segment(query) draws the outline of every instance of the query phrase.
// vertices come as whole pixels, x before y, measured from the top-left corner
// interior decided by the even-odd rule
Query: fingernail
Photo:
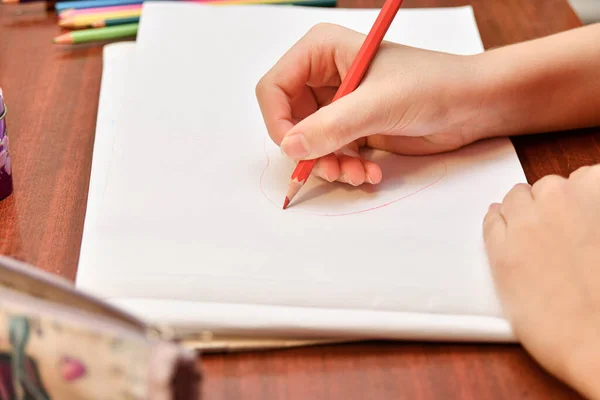
[[[282,142],[281,145],[282,150],[290,157],[294,159],[302,159],[308,156],[310,152],[308,145],[305,138],[302,134],[293,134],[293,135],[285,137]]]
[[[366,181],[370,184],[374,184],[374,183],[369,174],[366,174]]]
[[[346,178],[346,174],[347,173],[343,172],[339,175],[338,180],[339,181],[343,183],[348,183],[347,179]]]
[[[347,183],[353,186],[357,186],[352,180],[348,178],[348,175],[344,172],[340,175],[339,180],[342,182]]]
[[[358,158],[360,157],[360,154],[357,152],[347,147],[342,147],[340,150],[343,154],[351,157]]]
[[[315,174],[319,176],[323,179],[331,183],[333,181],[329,175],[329,174],[323,171],[322,171],[318,166],[313,169],[313,174]]]

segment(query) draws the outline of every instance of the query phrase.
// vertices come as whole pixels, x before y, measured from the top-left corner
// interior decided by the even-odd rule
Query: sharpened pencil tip
[[[283,206],[284,211],[288,206],[290,202],[289,198],[287,197],[286,196]]]
[[[70,34],[71,33],[66,33],[53,38],[53,43],[58,44],[72,44],[73,42],[73,40]]]

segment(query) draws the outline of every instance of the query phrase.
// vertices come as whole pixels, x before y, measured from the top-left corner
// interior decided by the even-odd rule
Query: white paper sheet
[[[106,45],[103,50],[103,67],[95,136],[88,196],[81,252],[82,255],[88,254],[88,246],[94,246],[93,241],[88,240],[89,232],[95,232],[98,222],[102,217],[100,210],[105,191],[107,186],[111,163],[112,153],[116,131],[115,127],[116,121],[124,101],[125,89],[127,78],[127,73],[135,57],[135,42],[122,42]]]
[[[103,196],[95,211],[95,223],[86,225],[76,284],[151,321],[170,323],[182,329],[210,328],[217,332],[314,336],[371,337],[492,341],[513,339],[495,295],[482,240],[481,224],[489,203],[500,200],[513,184],[526,180],[511,143],[503,139],[479,143],[453,153],[428,157],[387,156],[384,165],[384,183],[378,188],[354,188],[311,182],[291,208],[283,212],[279,206],[293,168],[269,140],[254,94],[255,83],[298,38],[317,22],[334,22],[366,33],[379,11],[312,9],[273,6],[219,7],[177,3],[147,3],[145,7],[134,60],[121,112],[112,129],[116,136],[105,190],[91,190],[90,195]],[[415,46],[460,54],[472,54],[483,51],[471,8],[431,10],[401,10],[385,39]],[[102,165],[95,152],[94,164]]]

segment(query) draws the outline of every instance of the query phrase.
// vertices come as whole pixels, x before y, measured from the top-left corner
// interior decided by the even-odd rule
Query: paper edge
[[[443,314],[376,310],[328,308],[223,303],[162,299],[134,298],[121,297],[104,299],[108,302],[137,316],[144,315],[148,323],[160,323],[168,325],[175,331],[181,334],[203,331],[225,335],[238,335],[250,337],[276,337],[302,339],[316,338],[320,340],[329,338],[362,339],[445,341],[501,342],[514,343],[516,339],[508,321],[499,317],[480,315]],[[237,316],[246,315],[243,322]],[[453,329],[446,329],[449,325]]]

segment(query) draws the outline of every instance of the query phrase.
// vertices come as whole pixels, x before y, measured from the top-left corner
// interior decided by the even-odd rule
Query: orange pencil
[[[332,102],[354,91],[359,85],[375,55],[385,35],[403,2],[403,0],[386,0],[372,28],[371,29],[332,101]],[[287,194],[283,205],[283,209],[287,208],[289,204],[307,181],[318,159],[308,160],[300,161],[292,174]]]

